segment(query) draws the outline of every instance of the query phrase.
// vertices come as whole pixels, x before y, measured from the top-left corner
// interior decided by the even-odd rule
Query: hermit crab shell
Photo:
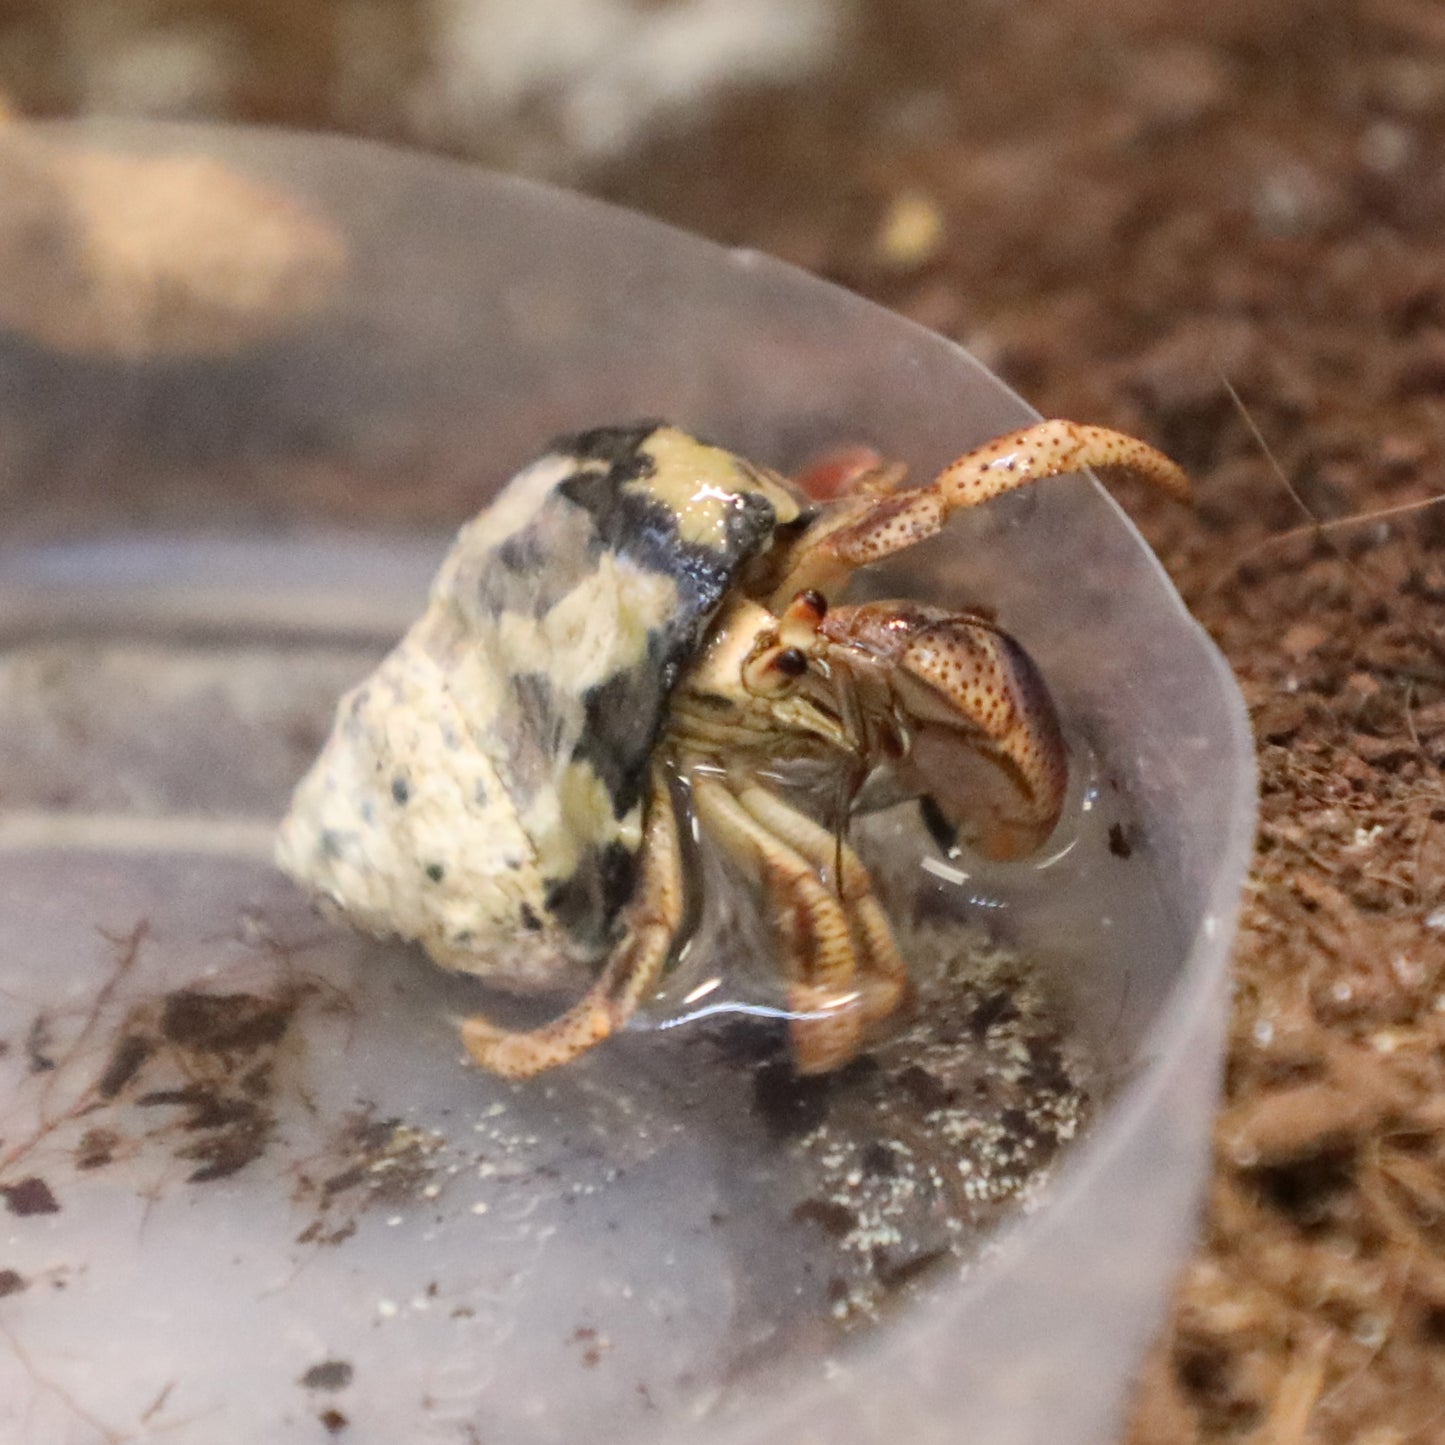
[[[798,521],[800,506],[779,478],[667,425],[601,428],[562,439],[512,480],[487,510],[464,527],[433,584],[428,608],[375,673],[342,699],[323,752],[298,787],[278,839],[277,862],[303,886],[368,932],[419,940],[440,964],[521,987],[566,984],[569,966],[595,963],[617,941],[619,912],[633,890],[648,770],[666,726],[669,695],[743,566],[769,547],[776,526]]]

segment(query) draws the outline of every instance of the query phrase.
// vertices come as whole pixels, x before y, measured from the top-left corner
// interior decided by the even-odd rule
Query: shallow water
[[[1038,867],[990,868],[937,858],[909,808],[867,820],[859,843],[885,883],[920,990],[901,1026],[838,1077],[801,1081],[790,1070],[769,967],[731,968],[700,998],[720,953],[764,955],[734,899],[638,1027],[577,1065],[519,1087],[464,1067],[453,1021],[481,997],[409,949],[366,941],[321,921],[264,859],[270,824],[320,739],[336,695],[371,664],[367,648],[234,637],[210,642],[149,640],[12,643],[0,660],[0,1243],[0,1435],[82,1443],[149,1431],[173,1441],[318,1438],[515,1443],[681,1437],[690,1422],[741,1409],[775,1372],[826,1374],[912,1300],[957,1279],[1011,1215],[1035,1207],[1067,1146],[1086,1128],[1149,1006],[1150,957],[1169,932],[1150,890],[1146,845],[1101,772],[1080,779],[1061,841]]]

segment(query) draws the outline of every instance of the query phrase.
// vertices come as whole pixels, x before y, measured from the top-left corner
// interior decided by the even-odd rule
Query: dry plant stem
[[[93,1414],[71,1393],[38,1370],[18,1338],[5,1322],[0,1321],[0,1338],[4,1339],[11,1352],[34,1383],[41,1391],[54,1397],[80,1422],[108,1445],[120,1445],[127,1437],[120,1432],[111,1428]]]
[[[51,1096],[73,1064],[87,1058],[87,1047],[118,987],[135,966],[149,931],[149,921],[142,919],[125,935],[102,934],[119,951],[114,967],[89,1004],[79,1034],[70,1044],[63,1058],[52,1062],[39,1102],[39,1121],[33,1131],[10,1146],[0,1157],[0,1181],[60,1127],[86,1113],[94,1103],[103,1065],[96,1078],[78,1092],[74,1101],[58,1114],[50,1112],[47,1106]]]

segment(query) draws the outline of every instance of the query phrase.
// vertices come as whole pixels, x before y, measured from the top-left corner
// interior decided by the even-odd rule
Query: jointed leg
[[[752,817],[768,831],[798,851],[821,878],[836,873],[835,890],[857,933],[864,1025],[873,1025],[891,1016],[903,1002],[911,986],[907,967],[896,945],[892,929],[875,893],[872,878],[850,844],[760,786],[742,788],[737,798]]]
[[[981,503],[1038,480],[1088,469],[1133,472],[1181,501],[1191,495],[1187,478],[1176,464],[1143,441],[1109,429],[1051,419],[1000,437],[955,460],[924,488],[860,495],[852,505],[844,505],[830,522],[811,528],[801,541],[791,566],[774,593],[774,610],[806,588],[833,589],[855,569],[916,545],[939,532],[952,512]]]
[[[665,771],[654,769],[636,893],[629,909],[625,936],[586,995],[562,1015],[532,1031],[517,1031],[501,1028],[482,1015],[470,1016],[462,1024],[462,1040],[475,1061],[487,1070],[512,1079],[526,1078],[571,1060],[622,1028],[664,968],[683,915],[684,885],[676,816]]]
[[[849,920],[839,899],[821,880],[813,863],[757,819],[718,779],[699,775],[692,780],[696,807],[711,833],[734,856],[754,866],[775,903],[788,979],[788,1004],[795,1014],[791,1027],[796,1063],[800,1073],[824,1073],[853,1059],[861,1045],[867,1010]]]
[[[1133,472],[1180,501],[1188,501],[1192,492],[1186,475],[1176,463],[1140,439],[1107,428],[1055,419],[1043,421],[988,442],[954,461],[939,474],[930,489],[939,491],[950,510],[976,505],[1034,480],[1087,470]]]

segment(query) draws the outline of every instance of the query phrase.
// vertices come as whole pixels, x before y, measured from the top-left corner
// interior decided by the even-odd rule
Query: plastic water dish
[[[840,443],[866,443],[924,476],[974,443],[1030,420],[1030,410],[958,347],[798,271],[539,186],[366,144],[272,133],[135,126],[11,135],[0,215],[0,490],[17,516],[0,556],[0,1440],[416,1441],[1082,1444],[1112,1439],[1196,1225],[1221,1058],[1226,966],[1253,826],[1252,746],[1230,674],[1122,513],[1088,477],[1058,480],[967,516],[869,587],[995,609],[1050,680],[1080,763],[1065,834],[1039,865],[995,869],[933,855],[879,819],[891,891],[955,979],[954,1063],[976,1071],[971,1092],[938,1082],[946,1005],[845,1080],[806,1088],[788,1077],[734,982],[738,1018],[665,1000],[634,1031],[556,1075],[513,1087],[464,1066],[454,1024],[477,994],[406,948],[367,941],[319,918],[267,861],[270,833],[342,690],[365,672],[416,612],[446,535],[556,432],[661,416],[785,471]]]

